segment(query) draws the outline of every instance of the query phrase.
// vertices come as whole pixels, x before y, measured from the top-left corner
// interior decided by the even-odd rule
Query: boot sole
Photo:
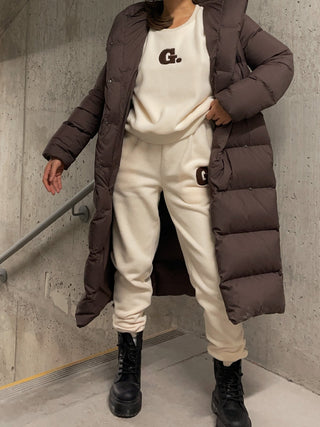
[[[217,409],[213,400],[211,402],[211,408],[213,412],[216,416],[216,427],[229,427],[223,423],[219,417]],[[249,427],[252,427],[251,420],[249,422]]]
[[[141,409],[142,405],[142,393],[140,390],[136,399],[131,401],[124,401],[117,399],[111,391],[110,391],[108,399],[109,408],[112,413],[117,417],[128,418],[133,417],[139,413]]]

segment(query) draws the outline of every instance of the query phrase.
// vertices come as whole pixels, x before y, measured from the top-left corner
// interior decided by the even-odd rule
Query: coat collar
[[[214,7],[218,9],[225,6],[225,4],[231,3],[235,1],[233,0],[192,0],[193,4],[198,4],[206,8],[207,7],[211,8]],[[126,15],[130,16],[134,16],[141,13],[142,15],[146,16],[146,12],[144,8],[145,2],[146,1],[141,1],[133,4],[129,6],[123,11]],[[242,3],[242,7],[245,13],[247,8],[248,0],[241,0],[237,3]],[[161,3],[162,3],[162,0],[155,0],[157,1]]]
[[[129,6],[119,14],[123,17],[116,27],[117,29],[116,33],[111,36],[112,40],[117,39],[120,43],[122,51],[119,56],[119,63],[120,61],[119,71],[131,71],[134,75],[137,71],[142,53],[143,45],[149,30],[147,19],[147,13],[145,9],[145,1],[140,1]],[[238,5],[248,1],[246,0],[193,0],[194,3],[204,7],[203,21],[207,47],[211,59],[210,72],[210,81],[214,87],[214,64],[219,36],[220,28],[223,23],[224,16],[229,16],[231,8],[236,9]],[[222,89],[213,87],[213,93]],[[229,18],[227,24],[230,28]],[[237,13],[233,11],[233,16]]]
[[[133,4],[129,6],[123,11],[125,15],[129,16],[133,16],[143,14],[146,16],[146,12],[144,7],[145,5],[145,1],[141,1]],[[191,1],[195,4],[199,4],[200,6],[207,7],[217,6],[218,7],[222,5],[226,0],[193,0]],[[157,0],[154,2],[162,3],[162,0]]]
[[[243,15],[246,9],[248,0],[194,0],[192,1],[204,7],[203,20],[207,48],[210,58],[210,80],[213,96],[231,84],[236,55],[236,48],[239,38],[239,34]],[[117,76],[126,75],[123,81],[129,81],[129,86],[121,85],[123,98],[128,101],[125,107],[124,121],[126,119],[129,109],[129,103],[133,92],[134,84],[143,50],[143,46],[149,30],[144,6],[146,2],[142,1],[131,5],[119,14],[123,17],[117,22],[115,34],[110,35],[112,39],[118,41],[117,52],[117,67],[113,71]],[[214,145],[221,148],[225,147],[231,127],[231,123],[229,126],[216,128]]]

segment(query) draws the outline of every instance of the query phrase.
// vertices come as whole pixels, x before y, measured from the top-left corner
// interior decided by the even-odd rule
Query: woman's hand
[[[208,120],[212,119],[214,120],[216,125],[218,126],[222,124],[224,125],[229,123],[232,119],[231,117],[224,109],[221,105],[218,99],[213,99],[210,105],[210,107],[209,111],[206,116]]]
[[[51,158],[48,162],[45,168],[43,178],[42,180],[44,185],[48,191],[52,193],[54,196],[55,192],[55,191],[59,193],[62,188],[61,176],[64,169],[64,165],[62,161],[59,159],[52,157]]]

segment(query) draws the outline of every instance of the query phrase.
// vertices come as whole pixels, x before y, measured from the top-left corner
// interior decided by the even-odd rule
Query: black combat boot
[[[251,427],[251,421],[244,403],[243,396],[244,393],[241,381],[241,377],[243,374],[241,370],[241,359],[234,362],[229,366],[224,366],[223,362],[213,357],[215,380],[216,378],[216,386],[212,393],[211,407],[217,418],[216,427]]]
[[[140,389],[141,385],[141,356],[143,331],[139,331],[136,336],[136,345],[130,332],[118,332],[118,372],[109,393],[108,401],[110,410],[115,416],[128,418],[138,414],[141,408],[142,402],[142,394]]]

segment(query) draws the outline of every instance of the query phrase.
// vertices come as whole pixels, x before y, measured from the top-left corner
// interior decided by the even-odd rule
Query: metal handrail
[[[23,237],[14,244],[2,254],[0,256],[0,264],[1,264],[12,255],[24,246],[31,240],[39,234],[48,227],[59,218],[72,207],[72,214],[75,216],[80,216],[80,219],[85,222],[88,222],[90,214],[89,210],[87,206],[80,206],[78,212],[74,212],[74,205],[81,200],[93,190],[95,181],[94,180],[86,186],[81,190],[61,207],[51,215],[45,220],[38,225],[30,232]],[[7,281],[7,272],[4,268],[0,268],[0,281],[5,282]]]

